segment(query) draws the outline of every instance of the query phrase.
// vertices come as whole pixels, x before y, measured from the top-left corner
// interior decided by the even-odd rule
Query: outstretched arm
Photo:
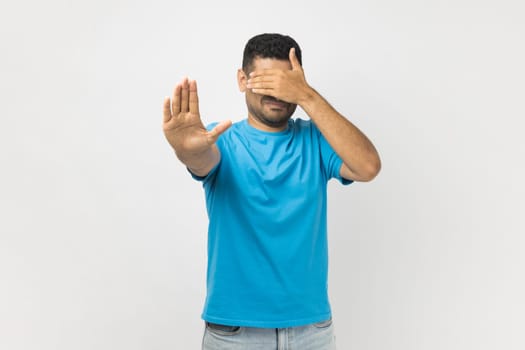
[[[250,72],[247,88],[251,88],[254,93],[269,95],[287,102],[297,104],[306,112],[335,151],[343,161],[339,174],[344,178],[359,181],[371,181],[378,173],[381,166],[379,155],[371,141],[352,123],[334,109],[320,94],[307,84],[303,70],[295,55],[295,51],[292,47],[289,54],[292,70],[279,70],[273,69]]]
[[[230,127],[232,123],[231,121],[223,121],[210,131],[206,130],[201,120],[199,110],[199,105],[196,81],[189,81],[186,77],[181,83],[177,84],[174,89],[171,103],[169,97],[165,97],[163,105],[163,130],[166,138],[174,150],[177,156],[188,168],[193,173],[198,176],[206,176],[220,160],[220,153],[215,143],[220,135]]]

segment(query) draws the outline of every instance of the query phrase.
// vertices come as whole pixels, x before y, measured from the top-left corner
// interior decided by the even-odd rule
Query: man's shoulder
[[[291,119],[293,129],[294,129],[296,134],[302,134],[306,136],[307,135],[311,138],[316,138],[320,132],[315,124],[311,119],[306,119],[296,118],[292,120]]]
[[[292,122],[294,127],[297,128],[304,129],[308,129],[314,127],[316,127],[315,126],[311,119],[293,118],[295,119],[291,119],[291,123]]]

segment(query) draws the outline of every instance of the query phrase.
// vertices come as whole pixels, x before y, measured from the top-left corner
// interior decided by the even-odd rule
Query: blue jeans
[[[285,328],[262,328],[230,326],[220,325],[206,322],[202,345],[202,350],[335,350],[335,338],[332,321],[330,318],[329,320],[304,326]]]

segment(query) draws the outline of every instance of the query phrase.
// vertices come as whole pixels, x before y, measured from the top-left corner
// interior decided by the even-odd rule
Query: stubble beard
[[[263,124],[270,127],[275,128],[280,128],[286,125],[291,117],[295,111],[295,107],[288,107],[285,114],[281,116],[272,117],[267,115],[263,110],[265,106],[263,106],[258,110],[256,110],[249,105],[248,106],[248,110],[253,117]],[[261,104],[264,102],[261,100]]]

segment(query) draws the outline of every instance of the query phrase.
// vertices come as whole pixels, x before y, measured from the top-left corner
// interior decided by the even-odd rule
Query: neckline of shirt
[[[288,121],[287,127],[285,130],[273,132],[271,131],[266,131],[258,129],[249,124],[248,119],[246,119],[242,120],[242,124],[244,128],[245,129],[249,132],[255,135],[275,136],[274,137],[289,135],[288,134],[291,132],[293,120],[290,118]]]

